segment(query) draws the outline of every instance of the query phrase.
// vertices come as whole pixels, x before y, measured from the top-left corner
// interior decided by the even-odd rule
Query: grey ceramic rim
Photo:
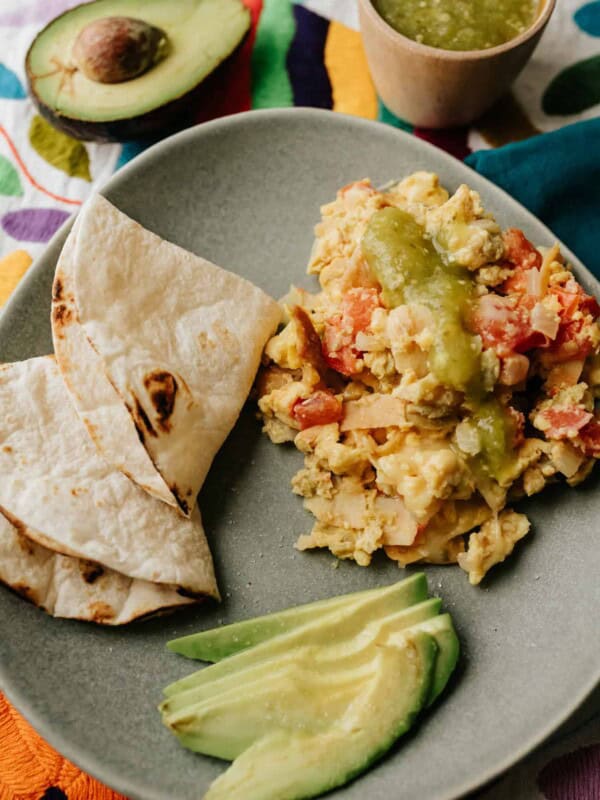
[[[403,576],[387,562],[366,570],[344,563],[333,571],[327,554],[298,554],[291,548],[296,534],[310,524],[286,483],[298,465],[296,454],[263,441],[251,412],[246,410],[215,464],[201,498],[206,527],[215,556],[226,603],[220,608],[212,606],[112,631],[49,618],[0,587],[0,677],[7,696],[51,744],[85,770],[131,798],[185,800],[194,796],[222,769],[222,763],[185,753],[161,727],[154,708],[162,685],[190,671],[190,664],[162,651],[162,644],[173,636],[317,598],[389,582]],[[459,797],[493,779],[550,735],[583,702],[600,680],[600,647],[594,613],[600,601],[597,575],[600,568],[594,534],[600,509],[595,482],[581,490],[551,489],[526,504],[538,532],[484,589],[471,589],[459,568],[425,567],[432,591],[441,593],[463,639],[463,663],[447,697],[412,735],[364,777],[333,793],[331,797],[382,799],[401,784],[409,795],[444,800]],[[504,225],[518,225],[539,244],[551,244],[555,236],[498,188],[438,149],[387,126],[314,109],[256,111],[208,123],[176,135],[143,153],[108,182],[102,193],[144,224],[184,245],[228,266],[279,295],[289,281],[301,282],[319,203],[329,200],[335,188],[369,173],[377,184],[421,167],[436,170],[452,189],[462,180],[477,189]],[[30,271],[0,317],[0,359],[7,362],[47,351],[49,290],[54,263],[69,226],[68,222]],[[600,285],[568,251],[582,284],[599,295]],[[576,537],[571,551],[561,546],[561,536]],[[248,463],[235,461],[249,441]]]

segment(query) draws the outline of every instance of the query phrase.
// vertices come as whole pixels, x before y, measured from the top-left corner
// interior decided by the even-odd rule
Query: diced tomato
[[[344,296],[341,306],[341,312],[328,320],[325,325],[323,340],[323,354],[328,365],[342,374],[349,376],[356,373],[358,369],[359,354],[355,347],[355,342],[357,334],[369,326],[373,312],[380,305],[379,294],[375,288],[351,288]]]
[[[500,291],[505,294],[528,294],[528,279],[527,272],[532,269],[540,269],[542,262],[542,257],[530,241],[526,238],[521,230],[512,228],[506,230],[503,236],[505,248],[505,258],[509,265],[513,267],[513,272],[501,286]]]
[[[593,419],[579,431],[578,436],[583,446],[585,454],[596,458],[600,458],[600,423],[597,419]]]
[[[504,294],[508,295],[513,294],[526,294],[528,287],[527,270],[515,269],[512,274],[508,277],[500,287],[500,291]]]
[[[332,349],[328,349],[328,342],[329,338],[327,329],[325,331],[325,337],[323,340],[323,356],[328,366],[340,373],[349,377],[360,371],[359,359],[354,349],[348,346],[338,348],[337,350]]]
[[[342,402],[329,391],[321,390],[317,390],[307,398],[296,402],[292,410],[292,415],[300,425],[302,430],[317,425],[323,425],[340,421],[342,414]]]
[[[585,328],[583,319],[579,319],[559,325],[560,326],[556,337],[549,349],[552,362],[561,362],[584,358],[592,351],[593,344]]]
[[[480,298],[471,320],[471,328],[481,336],[484,346],[495,350],[499,356],[506,357],[513,353],[522,353],[533,348],[547,346],[549,341],[547,336],[532,329],[530,318],[530,311],[526,303],[519,303],[515,297],[504,297],[491,293]]]
[[[379,293],[376,289],[359,287],[350,289],[345,295],[342,301],[342,313],[344,324],[351,324],[354,337],[359,332],[365,330],[370,324],[373,311],[380,306]]]
[[[581,296],[579,307],[582,311],[589,313],[593,318],[593,319],[597,319],[600,315],[600,305],[595,297],[588,295],[582,291]]]
[[[585,293],[581,286],[574,281],[569,281],[565,287],[551,287],[549,291],[557,297],[561,306],[560,317],[569,320],[576,311],[580,310],[591,315],[595,320],[600,314],[600,306],[594,297]]]
[[[503,237],[505,248],[505,258],[517,268],[525,270],[532,268],[540,269],[542,262],[542,257],[532,243],[528,240],[520,229],[510,228],[504,232]]]
[[[543,411],[539,415],[548,426],[544,431],[547,438],[552,439],[574,438],[580,430],[586,427],[593,418],[593,414],[587,411],[580,406],[572,406],[567,406],[550,408]]]

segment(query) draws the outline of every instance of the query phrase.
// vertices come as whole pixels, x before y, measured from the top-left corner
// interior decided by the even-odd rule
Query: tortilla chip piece
[[[148,492],[189,515],[215,455],[235,423],[248,394],[258,368],[263,346],[280,321],[281,309],[275,301],[251,283],[151,233],[118,210],[98,194],[86,203],[60,257],[55,278],[52,321],[54,344],[58,362],[73,399],[99,452]]]
[[[70,399],[54,357],[42,357],[0,367],[0,512],[19,530],[42,546],[63,554],[99,563],[126,576],[178,588],[191,595],[218,596],[211,555],[202,527],[199,511],[195,508],[190,519],[185,519],[178,511],[151,497],[98,455]]]
[[[130,578],[91,562],[62,555],[37,544],[22,533],[0,513],[0,580],[52,616],[76,619],[110,625],[121,625],[164,609],[185,605],[195,601],[178,594],[174,587]]]

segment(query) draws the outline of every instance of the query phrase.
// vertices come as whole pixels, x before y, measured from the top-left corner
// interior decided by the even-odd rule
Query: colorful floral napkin
[[[195,116],[197,122],[248,109],[298,105],[319,107],[379,120],[411,132],[462,159],[477,150],[470,163],[499,183],[506,183],[515,157],[531,164],[531,151],[535,149],[538,176],[552,149],[552,137],[529,138],[598,116],[600,99],[600,0],[557,0],[556,9],[537,51],[509,93],[473,126],[444,132],[416,128],[397,118],[377,99],[361,44],[355,0],[243,0],[252,12],[253,30],[233,60],[213,78]],[[29,266],[64,220],[120,167],[148,145],[142,142],[105,145],[79,142],[55,131],[39,116],[27,96],[23,64],[25,53],[36,32],[56,15],[77,4],[80,0],[0,0],[0,306],[5,302]],[[600,701],[596,696],[551,741],[478,796],[482,800],[600,800]],[[117,800],[121,796],[85,775],[49,747],[0,694],[0,800]],[[568,204],[568,170],[559,168],[581,162],[582,147],[593,161],[593,149],[581,143],[581,136],[563,135],[559,157],[554,156],[551,184]],[[527,186],[509,183],[508,187],[527,204]],[[598,181],[586,181],[587,190],[598,192]],[[593,233],[597,238],[597,224],[588,216]],[[520,145],[503,148],[507,143],[523,141]],[[544,219],[544,207],[534,210]]]

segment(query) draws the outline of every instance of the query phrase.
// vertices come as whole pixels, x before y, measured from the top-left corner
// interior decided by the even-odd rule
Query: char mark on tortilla
[[[57,333],[63,328],[67,326],[72,320],[72,310],[63,302],[57,304],[53,307],[52,314],[53,323],[55,324]]]
[[[168,489],[169,488],[181,509],[186,516],[190,516],[190,506],[187,500],[183,498],[180,491],[176,485],[169,485]]]
[[[54,281],[53,286],[52,296],[52,300],[60,302],[60,301],[64,300],[64,289],[63,284],[61,278],[57,276]]]
[[[127,403],[127,407],[131,414],[141,442],[143,445],[145,442],[146,434],[155,438],[158,436],[157,432],[153,428],[149,418],[136,396],[132,393],[134,404],[134,409]]]
[[[80,568],[81,574],[85,582],[91,585],[104,574],[104,569],[101,565],[91,562],[81,561]]]
[[[17,533],[17,542],[19,547],[21,551],[27,555],[33,555],[35,551],[34,544],[25,536],[21,533]]]
[[[5,584],[19,595],[35,605],[38,606],[40,605],[40,600],[38,595],[31,587],[24,583],[16,583],[11,585]]]
[[[171,424],[170,419],[174,410],[178,388],[178,384],[174,376],[166,371],[155,370],[144,377],[144,385],[148,393],[153,406],[157,412],[156,417],[156,422],[158,426],[163,432],[168,433],[171,429]]]
[[[115,615],[114,609],[106,603],[102,601],[97,601],[90,604],[89,608],[91,621],[99,623],[104,623],[113,619]]]

